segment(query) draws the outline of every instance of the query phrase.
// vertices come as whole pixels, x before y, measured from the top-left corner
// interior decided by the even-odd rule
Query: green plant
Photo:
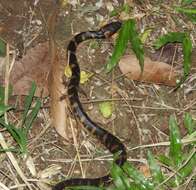
[[[23,154],[27,153],[28,135],[28,133],[31,128],[32,124],[36,117],[39,111],[41,106],[41,102],[38,98],[35,100],[35,104],[36,105],[32,106],[34,94],[35,94],[36,87],[35,83],[32,83],[32,87],[30,91],[29,90],[29,95],[27,96],[26,97],[24,105],[24,111],[22,115],[22,119],[18,126],[17,127],[13,124],[10,122],[6,123],[3,117],[3,116],[8,110],[13,109],[13,107],[7,106],[4,105],[3,101],[0,101],[0,111],[1,115],[0,122],[0,127],[5,127],[17,143],[19,146],[19,152],[23,153]],[[5,99],[3,98],[5,97],[1,96],[0,100]],[[8,150],[12,150],[16,151],[16,149],[10,149]],[[0,150],[3,151],[9,151],[7,150]]]
[[[169,123],[169,129],[170,133],[169,137],[170,141],[169,146],[169,153],[164,155],[159,155],[155,157],[153,155],[149,150],[147,156],[147,160],[151,175],[150,179],[146,177],[143,174],[129,163],[127,161],[121,168],[114,163],[111,169],[111,175],[114,183],[112,187],[105,188],[101,187],[78,187],[70,188],[75,190],[77,189],[84,190],[88,189],[95,190],[157,190],[162,190],[176,188],[183,184],[189,176],[193,174],[196,163],[196,152],[195,148],[196,142],[196,126],[190,114],[186,113],[184,120],[184,125],[188,132],[187,136],[182,139],[180,133],[179,128],[175,119],[172,115],[170,118]],[[184,146],[182,142],[185,140],[190,142]],[[163,166],[167,166],[166,169],[162,170]]]
[[[178,6],[174,7],[174,10],[179,13],[183,14],[191,21],[195,24],[196,22],[196,8],[194,7],[193,0],[183,0],[180,6]]]
[[[184,68],[184,75],[180,82],[179,81],[179,86],[182,82],[186,81],[185,80],[188,76],[190,72],[191,66],[191,62],[192,44],[189,35],[187,33],[175,32],[171,32],[167,34],[162,36],[155,41],[154,45],[156,49],[158,49],[163,46],[167,44],[168,43],[173,43],[175,42],[182,43],[183,52],[184,60],[183,64]]]
[[[6,44],[0,37],[0,57],[4,57],[6,54]]]
[[[130,42],[132,46],[132,49],[136,56],[139,61],[139,62],[141,69],[142,70],[143,70],[144,60],[144,52],[143,48],[142,43],[136,30],[136,24],[134,19],[130,19],[125,21],[124,21],[122,26],[119,32],[118,38],[117,38],[113,53],[109,61],[106,66],[107,73],[108,72],[109,72],[115,67],[117,63],[120,59],[123,54],[124,54],[128,44],[128,42]]]

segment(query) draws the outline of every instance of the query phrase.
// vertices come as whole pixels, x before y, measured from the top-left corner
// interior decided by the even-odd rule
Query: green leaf
[[[173,164],[172,160],[168,157],[164,155],[158,155],[157,158],[160,162],[169,167],[173,166]]]
[[[175,9],[177,12],[189,14],[196,14],[196,9],[194,8],[190,9],[192,8],[188,8],[176,7]]]
[[[140,38],[142,43],[144,44],[152,31],[152,29],[146,29],[141,35],[140,33]]]
[[[194,14],[184,14],[194,23],[192,24],[196,24],[196,14],[192,15]]]
[[[177,168],[181,166],[182,162],[183,155],[182,150],[182,146],[180,134],[177,123],[174,117],[172,116],[171,115],[169,122],[170,138],[170,151],[169,153],[170,157],[173,161],[173,163],[176,167]]]
[[[24,111],[22,121],[22,126],[25,122],[27,117],[27,115],[30,109],[32,103],[36,88],[36,85],[33,81],[32,85],[31,90],[30,88],[29,94],[27,97],[26,95],[24,107]]]
[[[35,108],[34,106],[32,110],[30,113],[26,118],[25,120],[26,132],[28,132],[31,127],[33,122],[35,119],[36,118],[41,106],[41,101],[38,99],[36,102]]]
[[[0,86],[0,105],[2,103],[3,104],[4,103],[5,95],[5,87],[1,86]],[[8,96],[10,97],[12,94],[13,89],[11,85],[9,85]]]
[[[196,165],[196,152],[195,152],[187,164],[181,169],[180,170],[179,172],[184,179],[188,176],[193,172],[194,168]],[[188,158],[189,156],[190,155],[185,156]],[[194,152],[194,147],[193,150]]]
[[[183,50],[184,62],[183,60],[184,71],[184,75],[180,82],[178,83],[177,88],[185,81],[190,71],[191,63],[191,59],[192,45],[189,35],[185,33],[176,32],[172,32],[162,36],[155,41],[154,45],[156,49],[158,49],[164,45],[168,43],[173,43],[175,42],[182,43]]]
[[[113,110],[113,103],[108,101],[109,102],[103,102],[99,104],[99,109],[102,115],[106,118],[110,118],[112,114]]]
[[[184,60],[183,64],[184,68],[184,75],[185,77],[188,76],[189,72],[190,72],[191,64],[191,58],[192,48],[192,44],[189,36],[187,35],[186,34],[183,40],[183,52]]]
[[[184,124],[185,128],[187,128],[189,134],[192,134],[194,132],[195,124],[193,121],[193,120],[190,114],[189,113],[185,113]]]
[[[148,157],[148,163],[150,168],[151,174],[153,178],[153,182],[158,185],[160,183],[164,180],[164,178],[160,168],[155,159],[150,151],[149,150],[147,155]]]
[[[145,178],[143,174],[137,170],[130,164],[126,162],[123,166],[123,168],[122,166],[123,170],[128,174],[126,175],[129,175],[140,188],[140,190],[154,190],[154,188],[155,188],[153,183],[149,180]]]
[[[131,19],[129,21],[130,28],[129,26],[130,31],[129,40],[130,41],[132,46],[132,50],[133,50],[136,56],[139,61],[140,67],[141,67],[141,71],[143,71],[144,63],[144,52],[143,48],[142,43],[138,35],[136,28],[135,20]]]
[[[106,71],[109,72],[114,68],[120,59],[120,58],[124,53],[126,49],[130,33],[129,35],[129,20],[123,23],[121,28],[119,32],[118,39],[117,37],[116,43],[114,49],[114,50],[110,59],[106,66]]]
[[[6,124],[1,118],[0,120],[0,124],[5,127],[12,136],[16,142],[17,142],[20,147],[20,149],[22,153],[26,153],[27,151],[27,145],[28,143],[26,134],[22,128],[16,128],[14,125],[10,124]]]
[[[118,10],[114,9],[115,10],[112,10],[109,14],[110,17],[113,17],[118,15]]]
[[[136,30],[136,26],[135,21],[136,20],[131,19],[124,21],[124,22],[120,30],[118,37],[116,41],[116,45],[115,45],[113,53],[109,61],[106,66],[106,71],[109,72],[114,68],[126,50],[128,41],[130,41],[131,45],[132,45],[132,49],[134,52],[136,56],[139,61],[140,66],[142,71],[143,71],[144,59],[144,52],[141,40],[140,39]]]
[[[186,5],[190,4],[194,1],[192,0],[182,0],[182,3]]]
[[[0,37],[0,57],[5,57],[6,55],[6,44]]]
[[[163,46],[167,44],[168,43],[172,43],[177,42],[182,43],[186,35],[184,34],[186,33],[175,32],[171,32],[169,33],[164,35],[160,37],[155,41],[154,45],[156,49],[158,49]]]
[[[122,7],[122,10],[120,10],[126,13],[129,14],[131,10],[131,8],[128,3],[124,3]]]
[[[11,106],[3,105],[5,104],[0,104],[0,117],[6,113],[4,112],[6,112],[11,109],[13,108]]]
[[[115,187],[120,190],[126,190],[130,188],[130,185],[128,177],[127,177],[123,171],[118,165],[114,164],[111,170],[111,175],[114,181]]]

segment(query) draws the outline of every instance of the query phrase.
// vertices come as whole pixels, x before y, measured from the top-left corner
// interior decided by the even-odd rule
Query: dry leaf
[[[34,161],[32,157],[30,156],[28,156],[26,160],[26,165],[33,177],[34,175],[34,178],[37,174]]]
[[[31,87],[32,81],[35,81],[37,87],[35,95],[44,97],[49,95],[48,88],[48,76],[50,69],[49,55],[48,48],[48,42],[40,44],[39,44],[33,48],[27,51],[27,54],[20,60],[15,62],[15,63],[12,69],[10,77],[10,83],[12,84],[13,88],[13,95],[27,95]]]
[[[143,173],[142,174],[146,177],[151,177],[151,175],[149,167],[146,165],[142,165],[139,167],[139,171]]]
[[[43,170],[39,171],[38,176],[39,178],[44,179],[49,178],[54,175],[59,174],[62,168],[61,166],[54,164],[49,166]]]
[[[153,83],[162,84],[170,86],[174,86],[176,85],[177,75],[174,71],[171,66],[165,63],[156,61],[152,61],[150,58],[146,57],[145,56],[144,66],[144,70],[142,74],[141,75],[141,71],[139,63],[135,55],[131,54],[122,57],[119,63],[119,67],[122,73],[126,75],[129,79],[133,80],[137,80],[145,82],[149,82]]]

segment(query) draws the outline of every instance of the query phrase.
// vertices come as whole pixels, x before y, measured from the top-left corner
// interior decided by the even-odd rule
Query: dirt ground
[[[168,122],[170,115],[175,115],[181,128],[182,137],[187,133],[183,127],[183,119],[185,112],[189,112],[196,121],[196,65],[195,48],[193,51],[191,73],[183,86],[178,91],[172,91],[173,88],[161,85],[143,83],[130,80],[123,76],[117,66],[109,75],[104,73],[104,65],[112,51],[112,43],[107,41],[92,41],[83,43],[78,50],[78,58],[82,69],[96,74],[86,83],[81,86],[86,95],[81,95],[81,99],[86,111],[93,120],[120,138],[127,148],[130,162],[138,168],[145,166],[146,160],[146,152],[150,149],[155,155],[159,153],[167,152],[167,146],[160,147],[155,143],[168,141]],[[107,172],[112,155],[93,137],[80,128],[81,124],[75,123],[74,127],[78,130],[75,135],[76,139],[68,142],[58,135],[52,126],[50,126],[50,117],[47,105],[40,112],[36,121],[29,135],[28,155],[31,159],[31,166],[35,166],[35,173],[30,170],[30,167],[20,155],[14,154],[19,165],[27,178],[33,189],[47,189],[42,182],[54,183],[66,177],[91,177],[102,176]],[[48,39],[47,33],[46,22],[49,14],[53,8],[51,0],[34,1],[20,0],[16,1],[10,0],[0,0],[0,37],[10,43],[13,49],[18,50],[24,54],[27,50]],[[160,58],[160,52],[153,53],[152,44],[153,40],[167,31],[189,31],[194,47],[196,42],[196,28],[186,17],[175,13],[171,9],[172,5],[179,1],[127,1],[132,6],[133,17],[137,18],[138,30],[140,33],[146,29],[153,29],[145,43],[145,49],[146,53],[156,60],[160,59],[165,60],[170,64],[174,64],[175,67],[182,68],[182,53],[180,45],[170,46]],[[63,49],[74,34],[91,29],[96,29],[104,23],[110,22],[109,14],[111,7],[118,7],[123,4],[123,0],[107,1],[75,1],[73,0],[61,7],[58,16],[58,20],[55,39],[59,48]],[[0,181],[11,189],[28,189],[14,169],[5,153],[0,153]],[[105,119],[100,113],[98,107],[99,100],[113,100],[115,109],[110,119]],[[2,130],[8,144],[15,145],[11,136]],[[140,145],[155,144],[150,148],[136,148]],[[176,49],[176,55],[175,60],[171,61],[173,57],[175,47]]]

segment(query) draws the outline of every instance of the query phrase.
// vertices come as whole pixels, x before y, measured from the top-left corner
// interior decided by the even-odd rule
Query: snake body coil
[[[85,128],[99,140],[112,154],[118,153],[118,156],[115,162],[117,165],[122,166],[125,161],[126,161],[127,157],[125,146],[121,142],[119,139],[100,127],[90,119],[84,110],[79,99],[78,92],[79,83],[80,79],[80,68],[76,56],[76,50],[78,45],[82,42],[91,39],[104,39],[111,36],[119,30],[121,26],[121,22],[112,22],[112,23],[105,25],[100,30],[96,31],[89,31],[80,33],[75,36],[69,43],[67,48],[68,58],[69,64],[72,71],[72,75],[68,87],[68,95],[71,107],[74,113],[79,119]],[[90,185],[98,186],[102,184],[107,184],[111,181],[110,174],[102,177],[96,178],[73,178],[66,180],[62,181],[54,186],[52,190],[61,190],[65,188],[65,187]]]

